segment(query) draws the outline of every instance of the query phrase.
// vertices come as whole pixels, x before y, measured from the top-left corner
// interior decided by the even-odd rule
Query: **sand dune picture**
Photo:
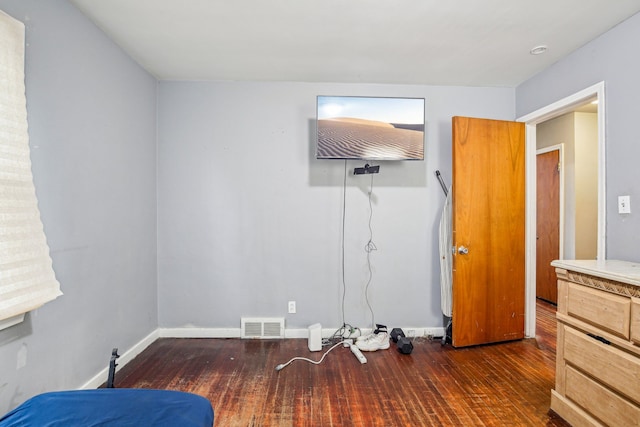
[[[368,111],[352,116],[343,116],[331,117],[331,114],[320,114],[320,108],[331,109],[337,113],[344,112],[345,108],[336,108],[335,96],[332,104],[328,102],[319,103],[319,113],[317,123],[317,159],[361,159],[384,160],[405,160],[409,159],[422,160],[424,156],[424,121],[418,120],[413,123],[403,116],[400,123],[381,120],[374,120],[374,118],[385,118],[384,113],[391,118],[389,111],[393,112],[398,111],[386,104],[396,99],[382,98],[383,106],[376,105],[377,111]],[[352,105],[352,98],[340,97],[341,105]],[[362,102],[368,106],[372,103],[372,98],[356,98],[356,102]],[[381,98],[373,98],[375,102]],[[417,105],[423,108],[423,103]],[[424,114],[422,109],[418,114]]]

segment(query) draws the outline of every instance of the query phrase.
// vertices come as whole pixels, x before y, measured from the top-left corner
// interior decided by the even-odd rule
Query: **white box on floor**
[[[321,325],[320,323],[315,323],[317,324],[310,325],[308,329],[309,330],[308,341],[308,347],[310,351],[320,351],[322,348]]]

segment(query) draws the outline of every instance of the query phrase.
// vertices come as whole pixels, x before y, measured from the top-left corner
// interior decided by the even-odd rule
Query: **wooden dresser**
[[[573,426],[640,426],[640,264],[621,261],[562,260],[553,262],[558,279],[557,344],[556,379],[555,388],[551,394],[551,408]]]

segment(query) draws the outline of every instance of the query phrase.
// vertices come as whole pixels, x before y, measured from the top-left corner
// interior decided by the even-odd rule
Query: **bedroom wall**
[[[0,332],[0,415],[36,394],[45,391],[78,388],[108,365],[112,347],[127,350],[157,328],[156,247],[156,81],[129,58],[75,8],[63,0],[0,0],[0,9],[26,24],[26,83],[32,167],[39,204],[56,274],[65,295],[28,314],[24,323]]]
[[[597,238],[598,216],[597,206],[598,202],[598,131],[597,114],[593,113],[575,112],[574,116],[575,126],[575,175],[576,191],[575,195],[576,227],[576,234],[575,251],[576,259],[597,259]]]
[[[596,259],[597,247],[597,135],[597,113],[571,112],[539,124],[536,130],[537,149],[562,144],[564,161],[564,259]]]
[[[576,227],[576,199],[575,166],[575,122],[573,113],[568,113],[545,122],[537,126],[536,133],[537,150],[560,144],[563,144],[564,171],[564,243],[563,248],[564,250],[563,259],[575,259]]]
[[[606,254],[607,259],[617,259],[639,262],[640,256],[637,247],[637,238],[640,234],[640,188],[637,184],[640,180],[640,170],[637,166],[637,160],[640,156],[637,132],[638,101],[640,97],[640,57],[635,54],[637,42],[640,38],[640,13],[632,17],[522,84],[516,88],[516,117],[523,116],[601,81],[605,81],[606,139],[606,233],[607,237]],[[621,195],[631,195],[631,214],[617,214],[617,198]]]
[[[433,172],[439,168],[447,184],[451,183],[451,116],[458,115],[504,119],[514,119],[514,89],[384,85],[354,85],[295,83],[192,82],[159,82],[158,203],[159,325],[163,328],[240,328],[240,316],[284,316],[288,328],[304,328],[319,321],[325,329],[337,328],[342,322],[341,236],[345,161],[315,159],[315,101],[318,94],[426,97],[426,161],[382,163],[379,175],[353,176],[353,167],[362,167],[364,162],[347,162],[345,234],[345,322],[358,327],[370,327],[372,320],[364,295],[368,277],[367,255],[364,248],[369,239],[369,203],[367,193],[373,177],[371,228],[377,250],[370,254],[373,276],[368,293],[376,322],[393,327],[442,327],[439,274],[438,227],[444,195]],[[297,300],[297,314],[287,314],[287,300]]]

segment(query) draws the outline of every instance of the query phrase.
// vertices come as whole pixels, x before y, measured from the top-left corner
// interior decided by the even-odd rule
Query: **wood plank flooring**
[[[172,389],[197,393],[210,399],[215,412],[215,426],[568,426],[565,422],[548,409],[555,376],[555,307],[538,302],[538,338],[500,344],[459,349],[423,338],[415,339],[413,352],[409,355],[400,354],[393,343],[389,350],[365,353],[369,363],[362,365],[347,348],[340,346],[329,353],[322,364],[316,365],[297,360],[278,372],[274,367],[298,355],[318,360],[324,352],[309,353],[305,339],[269,340],[210,339],[159,339],[116,374],[116,387]]]

